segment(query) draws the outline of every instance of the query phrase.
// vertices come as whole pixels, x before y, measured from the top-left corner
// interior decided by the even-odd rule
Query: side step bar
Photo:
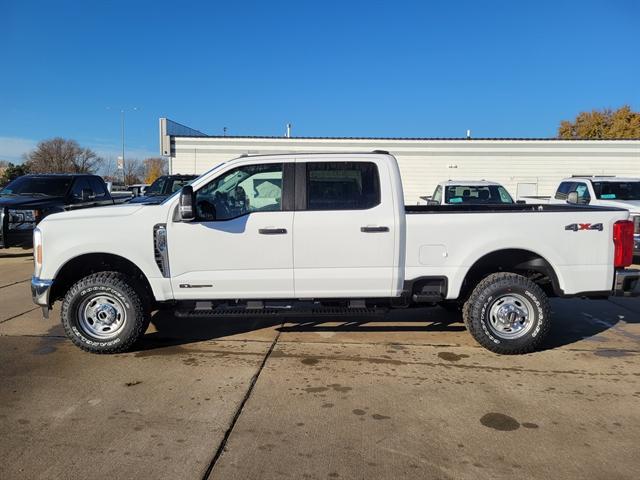
[[[344,307],[323,306],[317,304],[285,305],[266,305],[262,302],[256,301],[247,302],[247,305],[237,306],[230,306],[226,305],[214,306],[212,302],[205,301],[196,303],[195,308],[178,308],[174,310],[175,316],[183,318],[218,317],[279,316],[325,316],[329,315],[340,316],[363,316],[384,315],[388,309],[382,308],[368,308],[364,306],[364,302],[355,301]]]

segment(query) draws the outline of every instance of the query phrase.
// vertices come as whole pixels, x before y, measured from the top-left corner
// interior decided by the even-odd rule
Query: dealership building
[[[628,177],[640,177],[640,140],[565,140],[542,138],[379,138],[264,136],[222,136],[208,135],[165,118],[160,118],[160,153],[169,158],[170,173],[202,173],[219,163],[246,154],[265,154],[303,152],[367,152],[375,150],[387,151],[397,158],[401,172],[406,204],[416,204],[422,196],[431,195],[439,182],[446,180],[489,180],[502,183],[514,197],[529,195],[551,195],[560,179],[574,175],[612,175]]]

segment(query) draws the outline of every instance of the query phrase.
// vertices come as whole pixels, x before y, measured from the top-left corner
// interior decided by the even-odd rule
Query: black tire
[[[149,325],[150,317],[145,301],[135,287],[135,283],[130,277],[118,272],[98,272],[83,278],[73,285],[66,294],[62,304],[61,317],[66,336],[76,345],[87,352],[103,354],[124,352],[129,349],[144,333]],[[104,325],[94,318],[91,301],[99,310],[102,301],[108,311],[105,315],[113,324],[104,326],[103,330],[108,330],[113,325],[119,324],[118,328],[113,327],[111,331],[95,333]],[[103,315],[102,311],[96,315]],[[90,315],[85,313],[90,310]]]
[[[547,297],[540,287],[525,277],[514,273],[495,273],[486,277],[477,285],[464,305],[463,310],[464,323],[471,334],[478,343],[489,350],[501,354],[522,354],[534,351],[542,344],[550,329],[550,305]],[[527,321],[503,324],[499,321],[501,308],[521,308],[517,312],[527,311]],[[523,318],[516,315],[510,318]]]

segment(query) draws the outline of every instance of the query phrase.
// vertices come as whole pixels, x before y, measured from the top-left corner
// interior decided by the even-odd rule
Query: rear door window
[[[107,191],[105,185],[103,181],[96,177],[91,177],[89,180],[90,185],[96,200],[104,200],[107,196]]]
[[[82,201],[82,190],[87,189],[93,191],[86,177],[82,177],[76,179],[73,185],[72,192],[72,197],[74,201],[78,202]]]
[[[380,203],[380,185],[377,166],[372,162],[311,162],[306,164],[307,172],[307,210],[360,210],[372,208]]]

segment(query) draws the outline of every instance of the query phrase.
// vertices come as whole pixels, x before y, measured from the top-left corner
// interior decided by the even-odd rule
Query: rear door
[[[385,297],[391,295],[394,267],[394,247],[396,231],[395,214],[388,169],[386,163],[372,159],[362,161],[317,160],[296,163],[296,211],[294,217],[294,274],[295,296],[300,297],[328,298],[335,297]]]

